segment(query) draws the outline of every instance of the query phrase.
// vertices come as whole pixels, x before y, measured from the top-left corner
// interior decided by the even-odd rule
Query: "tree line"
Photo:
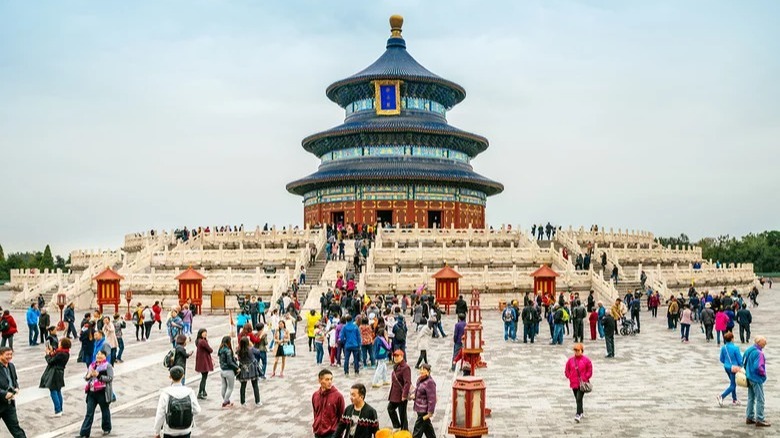
[[[780,273],[780,231],[772,230],[756,234],[750,233],[739,238],[728,235],[704,238],[696,242],[691,242],[686,233],[676,237],[660,237],[656,240],[664,246],[673,245],[694,245],[702,248],[702,255],[705,260],[719,261],[724,264],[731,263],[754,263],[754,270],[758,273]]]
[[[10,271],[13,269],[49,269],[53,270],[58,268],[64,271],[68,270],[70,265],[70,255],[67,260],[60,256],[53,256],[50,245],[47,245],[43,251],[22,252],[11,253],[6,257],[2,247],[0,244],[0,282],[10,280]]]

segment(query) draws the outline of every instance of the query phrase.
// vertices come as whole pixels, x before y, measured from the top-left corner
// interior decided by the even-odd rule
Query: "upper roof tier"
[[[372,64],[363,70],[349,77],[333,83],[327,88],[326,93],[329,99],[343,107],[350,103],[363,98],[372,97],[374,89],[370,81],[388,79],[398,79],[412,83],[422,83],[429,86],[418,90],[425,90],[426,96],[414,96],[418,97],[427,97],[440,103],[448,109],[462,101],[465,97],[466,93],[464,88],[431,72],[421,65],[407,52],[405,41],[401,35],[402,17],[395,15],[390,17],[391,31],[391,36],[388,40],[385,53]]]

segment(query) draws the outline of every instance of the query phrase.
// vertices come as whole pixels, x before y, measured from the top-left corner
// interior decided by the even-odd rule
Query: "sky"
[[[492,225],[546,223],[648,230],[662,237],[684,232],[693,238],[777,229],[780,217],[778,160],[780,153],[780,2],[772,1],[429,1],[299,1],[267,2],[200,0],[71,2],[0,1],[0,243],[6,252],[41,249],[48,243],[57,255],[79,248],[118,248],[128,232],[184,226],[302,224],[302,199],[285,191],[285,184],[316,171],[320,161],[300,147],[302,138],[340,124],[345,112],[325,97],[326,86],[366,67],[384,52],[392,13],[405,16],[403,35],[411,55],[430,70],[465,87],[468,97],[446,114],[450,125],[488,137],[491,147],[471,162],[476,172],[503,183],[506,191],[487,200],[487,222]]]

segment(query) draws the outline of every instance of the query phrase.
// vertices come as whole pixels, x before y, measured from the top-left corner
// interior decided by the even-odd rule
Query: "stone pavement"
[[[605,359],[603,341],[585,341],[585,352],[594,362],[594,392],[585,397],[586,418],[579,425],[573,422],[574,400],[563,373],[564,362],[571,353],[571,337],[567,337],[563,346],[550,346],[547,327],[543,322],[540,341],[534,344],[505,343],[498,311],[483,311],[488,369],[478,370],[487,383],[487,401],[494,414],[488,421],[491,436],[501,437],[570,435],[575,436],[778,436],[780,423],[762,431],[744,424],[744,407],[718,407],[715,398],[727,385],[727,378],[718,361],[719,350],[715,344],[706,344],[698,326],[693,326],[690,344],[681,344],[678,333],[666,330],[665,318],[652,319],[646,311],[642,315],[642,334],[633,337],[616,337],[616,359]],[[220,386],[217,373],[209,377],[207,391],[210,395],[196,421],[195,437],[311,437],[311,395],[318,387],[314,354],[308,352],[305,339],[297,338],[298,357],[288,359],[285,377],[261,382],[262,407],[255,407],[248,387],[250,401],[246,407],[238,407],[238,381],[233,396],[236,408],[221,410],[219,398]],[[151,342],[135,342],[134,330],[126,330],[125,362],[116,366],[115,390],[119,399],[112,406],[113,436],[126,437],[150,436],[159,389],[167,384],[167,371],[160,365],[168,346],[162,333],[154,329]],[[23,312],[14,312],[22,333],[17,334],[15,363],[19,372],[21,391],[18,401],[19,418],[29,437],[76,436],[85,410],[82,379],[85,366],[75,362],[76,346],[66,372],[65,411],[62,418],[50,418],[53,410],[47,391],[36,387],[45,366],[42,347],[28,347]],[[780,332],[772,318],[780,302],[776,293],[765,288],[759,298],[760,307],[753,309],[753,333],[768,336],[767,358],[769,379],[765,386],[768,421],[780,422],[780,385],[778,375]],[[450,413],[452,374],[449,370],[451,351],[451,333],[454,316],[446,317],[447,340],[433,340],[428,354],[438,388],[439,402],[434,420],[438,436],[445,436]],[[341,368],[332,368],[336,387],[348,398],[349,386],[357,380],[369,386],[367,401],[379,411],[382,428],[391,426],[386,411],[387,388],[370,389],[371,369],[346,378]],[[229,330],[226,316],[196,317],[196,328],[208,327],[213,346]],[[189,362],[187,385],[196,388],[200,378],[194,371],[194,358]],[[414,336],[409,337],[409,359],[415,362]],[[0,293],[0,305],[7,304],[8,293]],[[99,419],[93,427],[93,435],[100,436]],[[746,400],[746,390],[738,387],[739,399]],[[0,436],[8,436],[4,426],[0,424]]]

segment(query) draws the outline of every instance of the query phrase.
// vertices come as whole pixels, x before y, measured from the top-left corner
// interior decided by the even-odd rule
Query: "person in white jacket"
[[[172,381],[171,386],[161,390],[155,418],[154,431],[155,438],[168,437],[177,437],[184,436],[189,437],[195,422],[191,420],[186,428],[174,428],[170,427],[167,420],[169,404],[171,397],[178,399],[189,397],[191,405],[191,413],[193,417],[201,412],[201,408],[192,389],[182,384],[182,380],[184,376],[184,369],[179,366],[170,367],[169,376]]]

